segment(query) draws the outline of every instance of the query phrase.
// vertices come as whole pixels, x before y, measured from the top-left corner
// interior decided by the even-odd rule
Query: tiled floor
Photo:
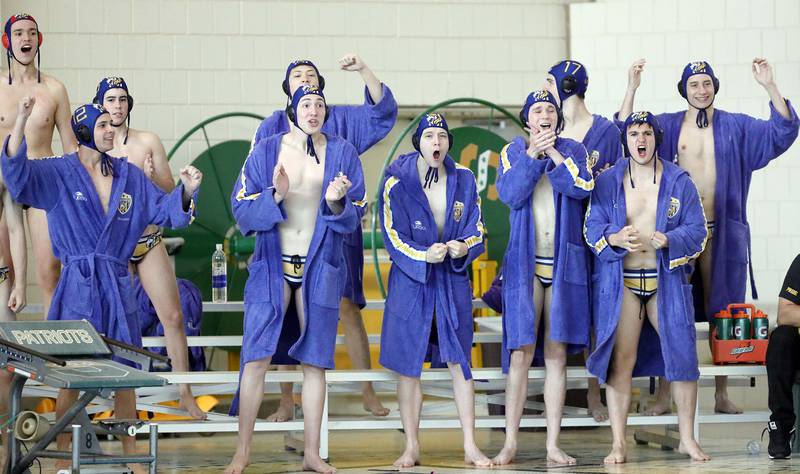
[[[526,432],[521,434],[521,451],[516,464],[502,469],[475,469],[464,466],[460,446],[460,432],[456,430],[429,430],[422,433],[423,466],[404,472],[429,473],[491,472],[496,473],[533,472],[595,473],[705,473],[800,472],[800,460],[770,461],[766,454],[766,444],[759,455],[749,455],[746,448],[748,440],[759,438],[763,426],[754,424],[718,425],[705,428],[701,434],[704,448],[714,458],[708,463],[694,463],[676,452],[663,450],[654,446],[636,446],[629,435],[629,463],[620,466],[604,467],[602,461],[609,448],[610,433],[607,428],[564,430],[563,435],[563,448],[578,459],[579,465],[564,467],[548,467],[545,461],[543,448],[545,437],[544,432]],[[403,435],[397,431],[361,431],[357,432],[334,432],[331,439],[331,463],[345,473],[366,473],[399,472],[390,464],[402,451]],[[210,437],[192,436],[162,437],[160,441],[159,472],[204,474],[222,472],[234,450],[236,438],[231,434],[216,434]],[[270,473],[299,472],[302,460],[297,453],[284,450],[282,434],[257,434],[253,445],[254,453],[249,473]],[[479,430],[477,436],[479,445],[486,448],[486,455],[494,455],[503,444],[503,433],[499,431]],[[43,472],[53,472],[51,463],[45,461]],[[145,443],[140,441],[140,448],[145,449]]]

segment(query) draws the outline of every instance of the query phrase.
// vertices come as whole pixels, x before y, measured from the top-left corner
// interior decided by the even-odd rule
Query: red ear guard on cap
[[[10,30],[11,26],[17,21],[24,20],[29,20],[33,22],[37,26],[38,46],[41,47],[43,40],[43,34],[38,29],[38,24],[35,19],[31,16],[27,14],[18,14],[10,17],[6,23],[6,27],[2,35],[2,44],[5,49],[11,51]]]
[[[10,50],[11,50],[11,45],[10,40],[8,36],[5,32],[3,32],[2,37],[2,44],[5,49]],[[43,42],[43,35],[41,32],[37,32],[38,34],[38,47],[42,47],[41,46]]]

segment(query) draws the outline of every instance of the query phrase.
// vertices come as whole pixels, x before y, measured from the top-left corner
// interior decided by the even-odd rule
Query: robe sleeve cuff
[[[797,127],[800,123],[800,119],[799,119],[796,111],[791,104],[790,100],[784,98],[785,103],[790,113],[790,117],[791,118],[787,119],[777,112],[773,102],[771,100],[769,104],[770,110],[770,120],[778,122],[781,126],[790,126]]]

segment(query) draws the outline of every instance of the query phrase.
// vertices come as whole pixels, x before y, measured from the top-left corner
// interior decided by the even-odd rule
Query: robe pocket
[[[572,284],[587,286],[588,280],[586,249],[584,246],[575,244],[567,241],[567,254],[566,265],[564,269],[565,281]]]
[[[727,228],[727,247],[725,251],[726,256],[729,261],[741,264],[747,264],[747,246],[749,233],[748,226],[745,224],[728,218],[726,222]]]
[[[65,282],[65,287],[63,293],[63,297],[66,302],[66,306],[70,312],[87,317],[91,316],[93,303],[92,296],[92,286],[91,277],[83,277],[77,268]]]
[[[407,320],[414,309],[421,311],[422,308],[415,306],[422,303],[419,294],[423,285],[407,278],[399,278],[393,281],[387,296],[385,307],[385,313],[398,317],[402,320]]]
[[[318,272],[315,279],[313,288],[303,289],[308,291],[312,302],[321,307],[332,309],[339,309],[340,301],[342,295],[341,286],[344,276],[338,268],[320,259]]]
[[[251,263],[248,268],[249,275],[246,282],[244,292],[244,297],[245,303],[264,303],[269,301],[269,281],[268,283],[269,273],[268,263],[265,259],[260,261]]]
[[[684,305],[684,311],[685,321],[687,325],[694,326],[695,321],[694,312],[693,285],[689,284],[682,284],[682,293]]]

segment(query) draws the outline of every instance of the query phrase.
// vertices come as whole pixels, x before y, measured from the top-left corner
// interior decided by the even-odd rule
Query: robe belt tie
[[[119,266],[127,272],[128,266],[128,262],[113,256],[97,253],[77,256],[67,256],[64,260],[64,268],[65,270],[71,266],[80,262],[86,262],[89,268],[89,279],[91,283],[90,301],[94,302],[101,295],[97,285],[98,280],[97,275],[97,263],[108,263]],[[128,326],[126,321],[124,321],[125,315],[122,313],[122,321],[118,321],[116,325],[123,334],[123,342],[130,342],[134,340],[128,330]],[[122,296],[117,279],[113,277],[111,280],[119,295]],[[79,268],[77,273],[81,274]]]

